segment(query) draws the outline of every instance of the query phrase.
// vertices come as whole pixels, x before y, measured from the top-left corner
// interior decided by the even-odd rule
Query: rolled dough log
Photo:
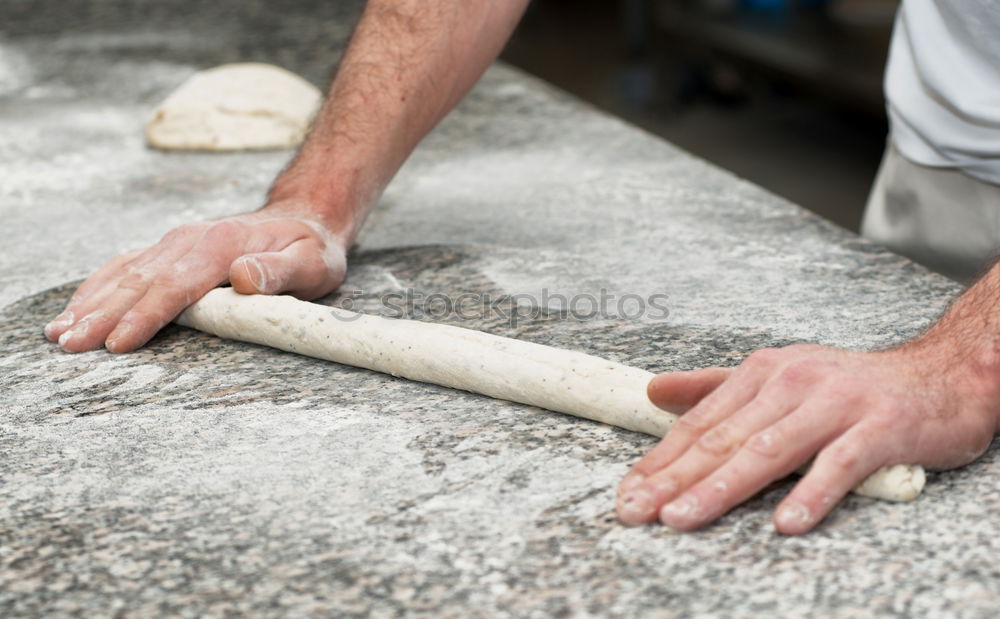
[[[316,87],[294,74],[275,66],[259,63],[238,63],[225,65],[196,73],[173,92],[155,109],[146,127],[147,142],[153,147],[165,149],[220,151],[289,148],[300,144],[321,101],[321,93]]]
[[[678,417],[655,406],[647,399],[646,386],[655,374],[594,356],[452,326],[366,315],[306,302],[287,296],[241,295],[226,287],[211,291],[179,316],[177,323],[222,337],[261,344],[287,351],[411,379],[464,390],[560,412],[659,437],[668,431]],[[897,465],[879,470],[854,489],[857,494],[894,501],[912,500],[921,492],[926,478],[920,466]]]

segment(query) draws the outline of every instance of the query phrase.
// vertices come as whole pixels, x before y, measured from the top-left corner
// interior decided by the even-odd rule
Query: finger
[[[117,278],[112,278],[100,289],[94,291],[81,301],[74,311],[79,320],[59,336],[59,343],[66,352],[81,352],[101,347],[123,316],[146,292],[157,274],[172,267],[179,258],[188,252],[198,237],[192,233],[166,235],[170,241],[161,243],[135,257],[131,262],[120,267]]]
[[[195,225],[173,228],[153,247],[124,255],[129,260],[114,259],[80,287],[71,304],[71,314],[51,330],[52,337],[57,338],[63,348],[69,352],[78,352],[99,347],[122,313],[108,312],[104,306],[110,296],[117,294],[120,288],[134,289],[140,294],[131,296],[136,300],[148,287],[148,281],[166,265],[171,264],[185,254],[204,233],[204,227]]]
[[[304,299],[313,299],[328,293],[342,281],[344,274],[344,263],[329,265],[317,240],[306,238],[294,242],[280,251],[251,254],[237,258],[230,266],[229,279],[235,291],[244,294],[277,294],[287,292]]]
[[[85,280],[72,296],[69,305],[75,305],[82,302],[109,281],[117,277],[121,270],[131,263],[150,248],[145,248],[124,253],[113,258],[107,262],[90,277]]]
[[[649,382],[647,392],[650,401],[657,406],[666,410],[677,413],[688,410],[721,385],[732,372],[733,368],[710,367],[698,370],[668,373],[658,375]]]
[[[802,374],[795,365],[791,370],[787,368],[766,381],[752,401],[701,435],[680,458],[661,469],[645,476],[642,482],[621,497],[617,508],[622,521],[632,525],[654,521],[661,506],[721,467],[745,445],[752,451],[764,453],[775,451],[777,438],[767,429],[799,407],[813,380],[789,380],[789,374]]]
[[[67,352],[75,353],[96,349],[103,345],[106,337],[119,322],[121,318],[142,296],[145,290],[145,286],[141,289],[129,288],[119,290],[103,301],[101,307],[86,314],[69,329],[64,332],[59,338],[58,343]]]
[[[619,492],[624,493],[639,486],[647,476],[664,468],[683,454],[700,436],[752,400],[775,363],[776,350],[764,349],[754,353],[731,373],[729,377],[696,405],[680,417],[660,443],[637,463],[623,479],[619,487]]]
[[[183,282],[175,276],[169,275],[157,279],[150,287],[144,296],[121,318],[107,337],[105,343],[108,350],[115,353],[129,352],[142,346],[194,301],[224,282],[225,276],[219,276],[213,279],[202,276],[197,281]]]
[[[210,290],[228,281],[230,267],[234,260],[248,251],[257,252],[266,251],[275,245],[287,244],[276,238],[273,227],[252,226],[240,221],[224,220],[214,223],[203,231],[194,246],[168,269],[163,269],[151,283],[147,291],[124,316],[107,338],[105,344],[109,351],[119,353],[134,350],[147,342],[189,305],[202,297]]]
[[[729,460],[658,511],[661,523],[677,530],[692,530],[707,524],[754,495],[769,484],[792,473],[820,449],[841,435],[849,424],[849,414],[831,412],[822,400],[814,400],[757,433]]]
[[[823,520],[843,497],[872,473],[887,464],[892,454],[878,447],[878,439],[887,435],[886,429],[870,423],[861,423],[854,426],[823,449],[804,477],[781,503],[775,511],[774,523],[777,530],[783,534],[794,535],[807,532]]]
[[[323,289],[324,277],[333,279],[332,270],[324,267],[324,255],[311,235],[315,234],[313,227],[295,220],[273,221],[251,225],[241,221],[223,220],[206,229],[191,250],[154,280],[147,291],[125,315],[107,337],[106,346],[113,352],[127,352],[141,346],[189,305],[213,288],[227,281],[237,259],[247,253],[258,256],[257,264],[277,275],[279,290],[283,283],[292,286],[294,292],[314,297],[329,291],[333,285]],[[249,275],[244,262],[243,268],[237,268],[238,277]],[[343,278],[344,262],[341,256],[341,267],[337,283]],[[260,263],[260,257],[265,255],[268,259]],[[304,286],[303,290],[294,290],[299,285]],[[310,245],[318,249],[310,253]],[[310,243],[296,244],[305,239]]]
[[[206,231],[195,246],[167,270],[162,270],[152,281],[143,295],[121,319],[107,337],[105,344],[109,351],[118,353],[131,351],[144,344],[189,305],[213,288],[227,281],[229,266],[248,244],[248,227],[234,222],[224,222],[215,225]]]
[[[47,324],[44,329],[45,336],[51,341],[57,341],[62,334],[76,323],[84,314],[79,312],[79,307],[94,291],[98,290],[111,280],[117,277],[121,270],[145,250],[137,250],[114,257],[83,282],[76,290],[64,310]]]

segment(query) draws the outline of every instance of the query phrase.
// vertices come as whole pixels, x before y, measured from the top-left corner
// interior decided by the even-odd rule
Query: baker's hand
[[[116,257],[85,281],[74,294],[64,312],[46,326],[45,335],[69,352],[87,351],[103,346],[115,353],[131,351],[143,345],[183,310],[210,290],[228,281],[237,292],[269,294],[288,293],[307,300],[319,297],[335,289],[343,280],[346,269],[346,247],[343,241],[331,233],[298,202],[276,202],[258,211],[180,227],[169,232],[155,246]]]
[[[884,465],[919,464],[938,469],[954,468],[971,462],[986,450],[998,425],[996,379],[984,374],[997,370],[996,352],[973,370],[943,348],[913,344],[896,350],[866,353],[812,345],[801,345],[755,351],[737,369],[715,368],[659,375],[649,383],[649,396],[656,405],[675,411],[688,409],[661,442],[632,468],[619,485],[617,511],[621,520],[630,525],[658,520],[675,530],[692,530],[711,522],[776,480],[785,477],[815,457],[814,464],[774,512],[774,524],[782,534],[806,533],[825,517],[851,488]]]

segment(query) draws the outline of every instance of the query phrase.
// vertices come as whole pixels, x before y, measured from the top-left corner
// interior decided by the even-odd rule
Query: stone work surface
[[[570,417],[211,337],[172,325],[134,355],[64,354],[41,337],[42,325],[61,308],[77,281],[116,253],[150,244],[176,224],[256,207],[290,152],[221,155],[161,153],[143,147],[141,125],[152,106],[194,70],[237,59],[275,62],[321,84],[358,11],[341,3],[78,2],[11,0],[0,5],[0,209],[5,246],[0,258],[0,517],[0,615],[242,615],[613,616],[992,615],[1000,604],[1000,469],[995,448],[964,470],[931,475],[925,495],[911,504],[892,504],[850,496],[814,534],[792,539],[774,533],[769,514],[793,481],[778,483],[702,532],[678,535],[660,527],[624,528],[612,516],[614,484],[654,439]],[[953,284],[505,66],[494,66],[471,96],[426,140],[386,193],[351,256],[349,282],[321,303],[455,324],[596,354],[656,371],[734,364],[755,348],[809,340],[866,350],[902,341],[930,323],[959,289]],[[592,310],[603,294],[607,311]]]

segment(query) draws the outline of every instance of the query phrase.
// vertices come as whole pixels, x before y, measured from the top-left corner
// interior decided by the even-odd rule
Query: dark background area
[[[852,230],[856,230],[884,147],[887,132],[881,81],[896,2],[888,0],[535,0],[501,58],[680,146]]]

